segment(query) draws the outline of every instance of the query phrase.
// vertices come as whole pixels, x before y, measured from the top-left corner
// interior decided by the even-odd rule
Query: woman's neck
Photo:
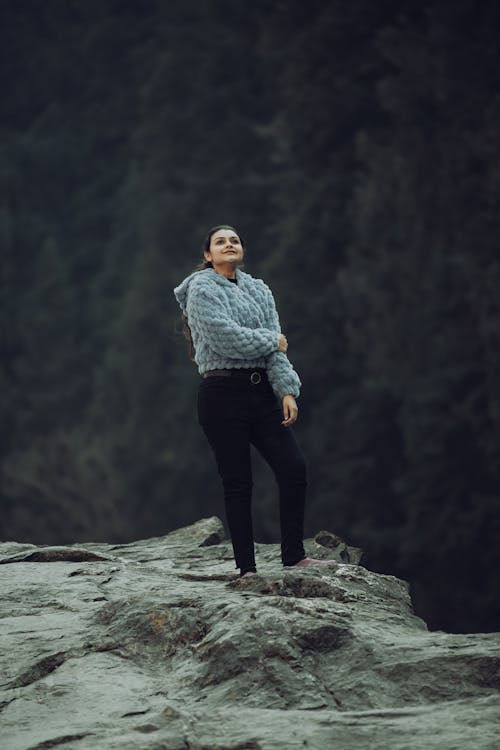
[[[225,278],[232,279],[236,279],[236,269],[232,270],[223,271],[221,270],[213,269],[220,275],[224,276]]]

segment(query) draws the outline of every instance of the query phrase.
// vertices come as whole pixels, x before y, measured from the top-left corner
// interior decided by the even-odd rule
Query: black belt
[[[267,380],[267,371],[263,368],[248,369],[242,368],[232,368],[230,369],[222,369],[206,371],[202,375],[203,379],[210,376],[237,377],[248,379],[253,384],[258,384],[263,380]]]

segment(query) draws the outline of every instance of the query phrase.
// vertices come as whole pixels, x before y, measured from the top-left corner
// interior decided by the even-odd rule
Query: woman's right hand
[[[282,334],[280,334],[279,341],[279,351],[286,352],[288,347],[288,343],[286,337]]]

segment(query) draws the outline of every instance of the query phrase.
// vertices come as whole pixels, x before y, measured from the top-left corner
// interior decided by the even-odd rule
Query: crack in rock
[[[84,733],[64,735],[47,740],[30,747],[26,750],[48,750],[59,745],[81,740],[82,739],[89,736],[93,736],[93,733],[86,732]]]
[[[8,684],[7,688],[14,688],[25,687],[43,678],[55,670],[69,658],[69,652],[62,651],[47,656],[37,662],[24,672]]]
[[[298,644],[303,650],[321,653],[328,653],[351,643],[353,639],[352,635],[347,629],[336,627],[332,625],[326,625],[306,632],[298,638]]]
[[[0,559],[0,564],[6,564],[24,562],[84,562],[107,561],[112,561],[112,559],[84,549],[62,548],[51,547],[51,548],[42,549],[29,553],[22,553],[6,558]]]

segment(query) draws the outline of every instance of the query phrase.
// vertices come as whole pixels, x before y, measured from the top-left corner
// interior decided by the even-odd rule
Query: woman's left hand
[[[292,424],[296,421],[298,414],[298,409],[294,395],[288,394],[282,398],[283,406],[283,411],[284,419],[281,423],[285,426],[288,426]]]

